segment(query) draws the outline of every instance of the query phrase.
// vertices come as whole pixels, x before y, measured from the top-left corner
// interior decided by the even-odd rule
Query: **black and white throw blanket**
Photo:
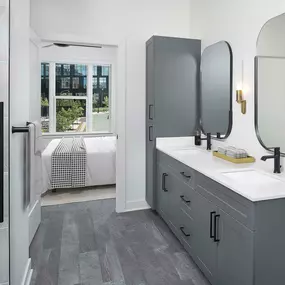
[[[86,166],[87,160],[86,147],[83,138],[63,138],[52,154],[51,158],[52,160],[51,179],[51,183],[52,189],[63,188],[71,188],[82,187],[86,186]]]

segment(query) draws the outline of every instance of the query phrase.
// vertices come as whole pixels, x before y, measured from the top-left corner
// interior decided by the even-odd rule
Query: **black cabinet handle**
[[[190,237],[190,234],[185,233],[184,228],[185,227],[180,227],[180,229],[184,236],[189,237]]]
[[[190,204],[192,202],[190,200],[186,200],[184,195],[181,195],[180,197],[184,203],[185,201],[186,204]]]
[[[168,192],[168,190],[166,188],[166,177],[169,175],[165,173],[163,173],[162,178],[162,189],[164,192]]]
[[[214,240],[215,242],[219,242],[220,240],[218,237],[218,226],[217,228],[218,224],[218,220],[220,217],[220,215],[215,215],[214,222]]]
[[[180,172],[180,173],[184,178],[191,179],[191,176],[186,174],[184,173],[186,172]]]
[[[152,142],[153,140],[153,126],[149,126],[149,141]]]
[[[153,107],[153,105],[149,105],[149,119],[152,120],[153,120],[153,116],[151,115],[151,111]]]
[[[2,102],[0,102],[0,224],[4,222],[4,178],[4,103]]]
[[[213,234],[213,216],[217,213],[214,211],[210,213],[210,238],[215,238],[215,234]]]

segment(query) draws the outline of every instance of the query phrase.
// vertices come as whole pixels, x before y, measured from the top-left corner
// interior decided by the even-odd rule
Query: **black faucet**
[[[204,140],[207,140],[207,150],[211,150],[211,133],[207,133],[207,137],[205,138],[201,138],[201,137],[200,133],[199,135],[195,135],[195,145],[197,146],[202,144],[200,143]]]
[[[266,156],[262,156],[261,159],[262,161],[266,161],[268,159],[274,159],[274,173],[281,173],[280,157],[281,157],[280,147],[276,147],[275,149],[274,147],[274,155]]]

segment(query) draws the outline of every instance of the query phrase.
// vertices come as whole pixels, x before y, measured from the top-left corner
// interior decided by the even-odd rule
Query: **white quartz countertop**
[[[213,156],[211,151],[207,151],[204,146],[194,146],[194,137],[186,137],[182,138],[158,138],[156,142],[156,146],[158,150],[166,154],[217,182],[228,188],[251,201],[255,202],[260,201],[285,198],[285,181],[277,175],[268,173],[257,168],[254,163],[252,164],[236,164],[222,160]]]

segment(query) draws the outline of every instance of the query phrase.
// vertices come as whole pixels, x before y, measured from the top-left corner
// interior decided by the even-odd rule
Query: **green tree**
[[[107,96],[105,96],[103,101],[103,105],[107,108],[109,108],[109,97]]]
[[[41,106],[44,107],[48,107],[49,105],[48,99],[46,98],[41,98]]]
[[[59,106],[57,107],[61,107],[61,109],[57,111],[57,119],[56,126],[57,132],[64,132],[68,130],[70,130],[71,125],[75,122],[74,121],[81,117],[82,117],[83,113],[84,110],[79,101],[75,100],[63,100],[65,101],[69,101],[68,104],[68,108],[66,108]],[[66,107],[66,104],[62,104],[65,105]]]

